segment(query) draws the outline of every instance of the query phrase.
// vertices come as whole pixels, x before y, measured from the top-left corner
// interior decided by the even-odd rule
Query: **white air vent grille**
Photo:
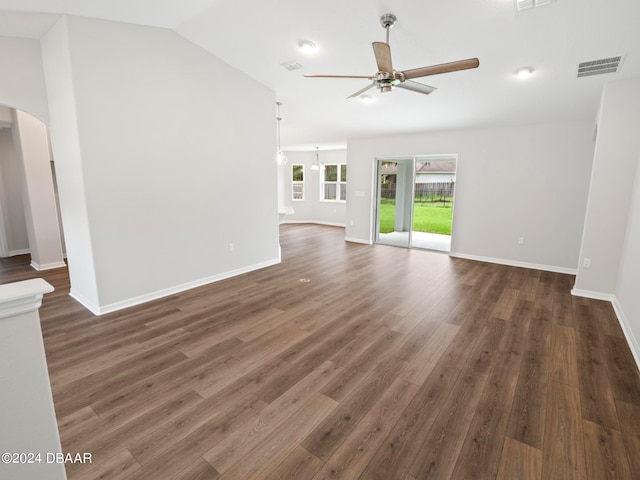
[[[518,11],[524,10],[527,9],[534,7],[534,1],[532,0],[516,0],[516,7]]]
[[[620,55],[618,56],[614,56],[607,58],[582,62],[578,64],[577,73],[577,78],[610,73],[616,73],[620,69],[624,55]]]
[[[527,10],[531,8],[538,7],[550,4],[554,0],[515,0],[516,7],[517,11]]]
[[[302,65],[295,60],[290,60],[292,61],[285,62],[280,65],[288,71],[295,71],[303,69]]]

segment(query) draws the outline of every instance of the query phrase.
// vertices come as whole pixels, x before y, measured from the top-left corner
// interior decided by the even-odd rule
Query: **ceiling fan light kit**
[[[373,42],[372,44],[378,69],[377,73],[372,76],[338,75],[320,75],[312,74],[303,76],[311,78],[361,78],[371,80],[372,83],[352,94],[348,98],[360,97],[363,93],[372,88],[377,87],[381,93],[389,93],[395,87],[428,95],[437,89],[434,87],[413,81],[410,79],[475,68],[479,67],[479,60],[474,58],[402,71],[393,70],[389,40],[389,30],[396,24],[397,18],[394,14],[383,14],[380,19],[381,26],[386,30],[386,42]]]

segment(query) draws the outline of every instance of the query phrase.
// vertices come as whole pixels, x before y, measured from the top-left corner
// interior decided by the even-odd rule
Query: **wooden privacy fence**
[[[436,183],[419,183],[415,184],[415,201],[428,203],[435,202],[451,202],[455,192],[455,182],[438,182]],[[394,183],[382,184],[381,193],[382,198],[395,199],[396,197],[396,184]]]

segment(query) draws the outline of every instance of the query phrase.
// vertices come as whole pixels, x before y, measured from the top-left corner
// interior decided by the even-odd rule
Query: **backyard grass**
[[[416,202],[414,206],[413,231],[433,233],[451,235],[452,212],[451,203],[424,203]],[[394,229],[395,203],[395,199],[383,199],[380,208],[380,233],[391,233]]]

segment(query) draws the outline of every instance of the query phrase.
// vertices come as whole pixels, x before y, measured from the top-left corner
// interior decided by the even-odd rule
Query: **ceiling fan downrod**
[[[392,14],[385,14],[380,17],[380,22],[383,28],[385,28],[386,32],[386,42],[388,45],[389,41],[389,32],[390,28],[394,26],[397,20],[396,16]]]

